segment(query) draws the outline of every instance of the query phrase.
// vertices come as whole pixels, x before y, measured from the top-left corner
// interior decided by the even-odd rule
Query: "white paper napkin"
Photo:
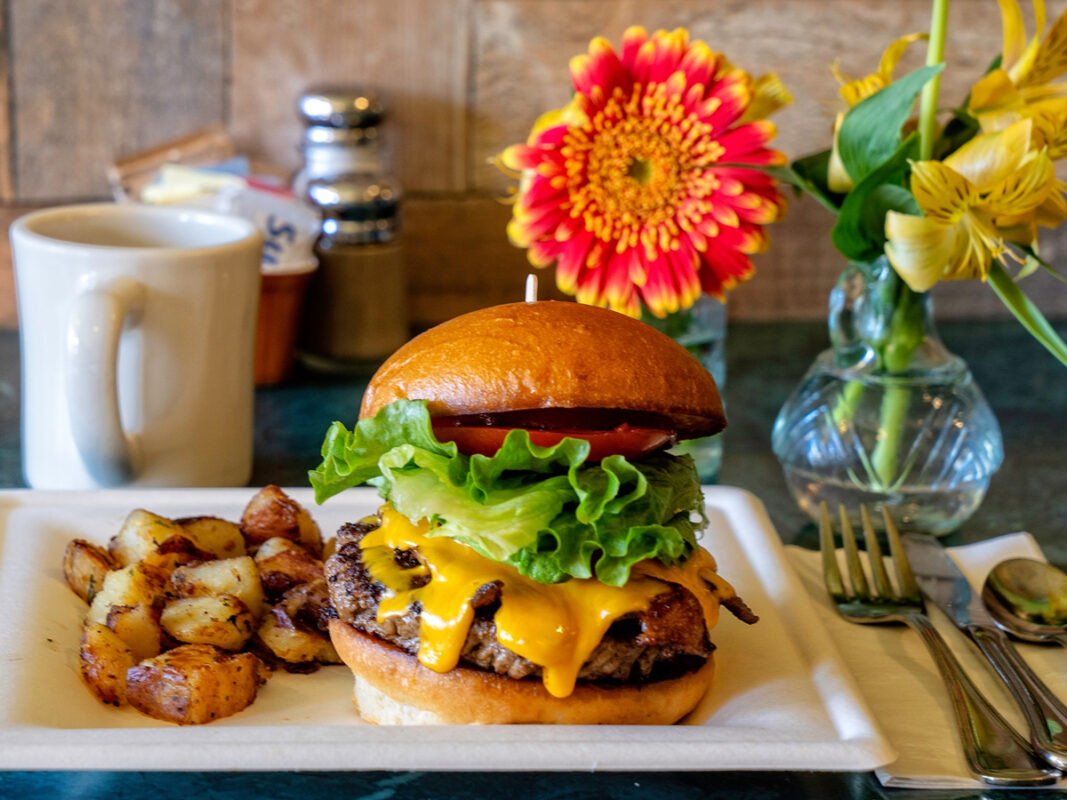
[[[918,635],[902,625],[857,625],[838,616],[825,591],[818,553],[791,546],[786,548],[788,558],[814,602],[818,612],[883,731],[900,756],[897,761],[875,772],[884,786],[945,789],[984,786],[967,771],[947,692],[935,665]],[[934,607],[927,612],[973,680],[989,700],[1026,739],[1026,726],[1010,695],[976,647]],[[1035,540],[1028,533],[1015,533],[948,551],[975,588],[980,588],[990,569],[1001,560],[1012,557],[1044,558]],[[1018,650],[1055,694],[1067,702],[1067,648],[1019,643]]]

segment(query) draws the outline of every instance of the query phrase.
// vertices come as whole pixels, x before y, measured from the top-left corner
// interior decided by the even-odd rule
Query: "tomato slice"
[[[659,449],[672,442],[672,432],[656,428],[632,426],[624,423],[611,430],[591,430],[573,429],[551,430],[528,430],[531,442],[540,446],[555,445],[565,438],[579,438],[588,441],[592,447],[587,460],[599,461],[610,455],[618,454],[630,459],[635,459]],[[492,426],[459,426],[434,424],[434,432],[440,442],[452,441],[456,443],[460,451],[468,455],[479,454],[491,456],[498,451],[508,433],[516,428]]]

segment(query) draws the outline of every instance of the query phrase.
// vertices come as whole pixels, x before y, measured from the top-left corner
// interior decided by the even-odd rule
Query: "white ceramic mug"
[[[38,489],[82,489],[119,486],[221,486],[245,484],[250,477],[253,445],[254,342],[259,292],[262,237],[253,224],[239,218],[193,210],[125,204],[89,204],[38,211],[19,218],[11,227],[21,346],[23,471],[29,485]]]

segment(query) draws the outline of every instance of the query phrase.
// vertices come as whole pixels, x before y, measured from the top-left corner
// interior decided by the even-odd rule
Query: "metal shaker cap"
[[[381,97],[374,91],[363,87],[347,86],[320,86],[310,88],[301,95],[298,102],[298,112],[307,126],[323,126],[333,128],[373,128],[379,125],[385,114],[385,109]]]
[[[306,192],[306,198],[320,210],[323,218],[322,231],[324,235],[351,242],[366,243],[391,241],[399,232],[401,189],[389,176],[360,174],[352,174],[308,181]]]

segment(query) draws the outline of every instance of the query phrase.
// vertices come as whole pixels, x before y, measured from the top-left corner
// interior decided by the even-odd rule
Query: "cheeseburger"
[[[707,370],[676,342],[645,324],[608,310],[567,302],[498,305],[452,319],[411,340],[384,363],[369,383],[354,431],[334,422],[323,445],[323,463],[309,475],[319,502],[358,483],[376,486],[384,501],[378,515],[343,526],[325,570],[337,617],[329,628],[336,650],[355,675],[355,700],[362,717],[375,723],[610,723],[671,724],[690,712],[706,692],[713,676],[711,632],[722,604],[747,623],[756,621],[696,540],[708,522],[692,458],[667,452],[677,440],[714,434],[726,425],[719,393]]]

